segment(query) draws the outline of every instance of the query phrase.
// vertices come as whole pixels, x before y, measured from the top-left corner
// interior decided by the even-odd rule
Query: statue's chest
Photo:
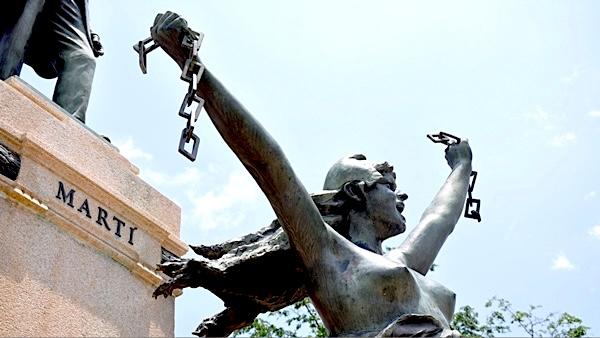
[[[331,326],[336,327],[334,331],[340,333],[363,332],[381,329],[403,314],[430,314],[445,323],[452,314],[454,303],[454,294],[439,284],[423,277],[403,266],[378,255],[373,255],[376,256],[345,261],[343,260],[335,267],[335,271],[329,271],[330,275],[325,284],[326,293],[321,293],[322,298],[328,305],[323,304],[325,308],[334,309],[339,315],[333,316],[329,319]]]
[[[396,311],[402,308],[412,308],[416,306],[421,295],[421,291],[417,282],[411,273],[408,268],[384,260],[373,262],[361,262],[351,267],[344,273],[339,276],[341,284],[346,288],[348,294],[353,294],[355,298],[353,304],[362,303],[359,307],[364,307],[364,311],[372,311],[377,309],[379,312],[387,310]]]

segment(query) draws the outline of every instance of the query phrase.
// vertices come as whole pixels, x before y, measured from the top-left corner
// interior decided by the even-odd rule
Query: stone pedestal
[[[20,167],[15,180],[0,174],[0,320],[0,336],[171,336],[174,332],[174,298],[152,299],[152,292],[162,279],[154,270],[163,253],[183,255],[188,248],[179,240],[180,208],[139,178],[137,168],[119,154],[118,150],[19,79],[14,77],[0,83],[0,143],[20,157]]]

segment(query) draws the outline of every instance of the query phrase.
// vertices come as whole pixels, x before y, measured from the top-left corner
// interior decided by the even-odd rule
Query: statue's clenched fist
[[[174,59],[182,69],[189,55],[189,51],[181,45],[186,34],[194,34],[189,28],[186,20],[179,15],[168,10],[166,13],[157,15],[151,28],[151,37],[170,57]]]
[[[467,139],[464,139],[457,143],[449,145],[446,149],[446,153],[445,157],[449,166],[453,168],[462,163],[466,163],[470,164],[472,160],[472,152]]]

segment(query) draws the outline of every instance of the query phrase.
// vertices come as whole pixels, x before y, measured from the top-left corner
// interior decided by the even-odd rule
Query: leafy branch
[[[498,334],[511,333],[515,330],[522,330],[530,337],[568,337],[572,338],[585,336],[590,328],[583,324],[581,319],[565,312],[559,315],[552,313],[541,316],[537,315],[542,306],[536,305],[531,305],[525,310],[515,310],[512,304],[503,298],[493,297],[485,303],[485,307],[493,311],[481,323],[477,311],[469,305],[461,307],[455,314],[450,327],[460,332],[462,337],[471,337],[475,338],[494,337]],[[257,319],[249,326],[235,332],[232,336],[267,337],[283,337],[298,336],[327,337],[328,333],[309,299],[305,299],[279,311],[268,313],[267,318],[283,321],[288,327],[280,327],[265,319]]]

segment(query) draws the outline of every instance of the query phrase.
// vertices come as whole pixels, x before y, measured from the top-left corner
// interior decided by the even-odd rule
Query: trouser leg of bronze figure
[[[85,52],[75,50],[63,53],[63,68],[58,77],[53,97],[53,101],[82,122],[85,123],[85,116],[90,96],[95,69],[95,60],[93,56]]]
[[[0,44],[0,79],[4,80],[13,75],[20,75],[25,55],[26,45],[33,30],[35,18],[41,11],[44,4],[43,0],[32,1],[12,0],[3,0],[0,12]],[[15,23],[12,26],[8,23]]]
[[[46,0],[45,14],[48,28],[51,32],[55,48],[58,53],[58,66],[59,70],[53,100],[76,118],[85,123],[85,115],[90,96],[95,67],[95,61],[85,25],[84,0]]]

